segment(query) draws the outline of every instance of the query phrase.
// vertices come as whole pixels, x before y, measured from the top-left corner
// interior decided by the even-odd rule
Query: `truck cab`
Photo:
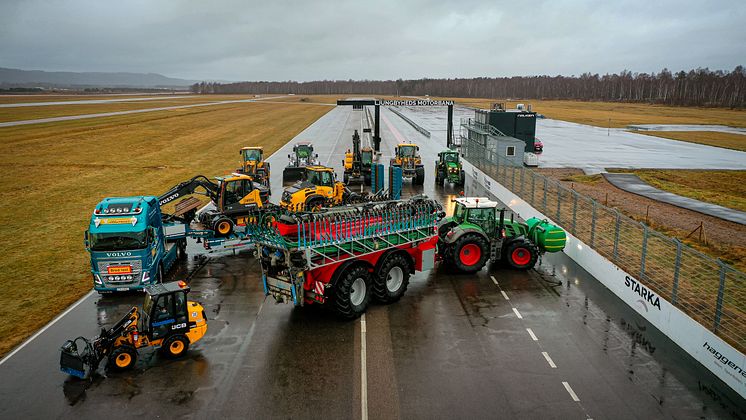
[[[184,251],[187,242],[183,236],[175,240],[168,240],[162,218],[158,198],[153,196],[105,198],[95,207],[85,234],[85,245],[91,257],[91,270],[95,290],[101,293],[135,290],[139,290],[149,285],[161,282],[165,273],[173,265],[178,253]]]

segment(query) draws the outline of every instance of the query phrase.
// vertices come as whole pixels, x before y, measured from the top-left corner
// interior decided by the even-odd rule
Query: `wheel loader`
[[[270,179],[271,175],[270,168],[270,163],[264,160],[263,151],[263,147],[259,146],[249,146],[241,148],[240,152],[241,158],[241,168],[238,169],[237,173],[245,174],[252,177],[255,181],[264,185],[271,192]]]
[[[62,372],[83,379],[90,377],[98,368],[102,360],[107,359],[106,367],[110,370],[119,371],[130,369],[135,366],[141,350],[151,348],[157,349],[163,357],[176,358],[184,355],[190,346],[201,339],[207,331],[207,320],[204,309],[201,304],[186,299],[191,288],[183,281],[151,285],[145,288],[145,296],[142,308],[134,307],[121,319],[109,329],[102,329],[98,336],[90,340],[84,337],[66,341],[61,347],[60,366]]]
[[[424,185],[425,172],[419,152],[419,148],[416,144],[406,143],[399,143],[395,149],[395,156],[390,161],[390,165],[401,167],[403,176],[406,179],[412,179],[412,185]]]
[[[306,166],[304,171],[302,179],[286,189],[283,193],[280,205],[283,208],[292,212],[303,211],[316,211],[322,208],[336,206],[355,202],[362,196],[349,190],[344,183],[337,181],[333,169],[325,166]]]

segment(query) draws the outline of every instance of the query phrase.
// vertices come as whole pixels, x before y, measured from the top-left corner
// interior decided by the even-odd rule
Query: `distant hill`
[[[158,88],[171,88],[189,86],[199,81],[172,78],[155,73],[97,72],[51,72],[35,70],[25,70],[0,67],[0,86],[5,87],[125,87]]]

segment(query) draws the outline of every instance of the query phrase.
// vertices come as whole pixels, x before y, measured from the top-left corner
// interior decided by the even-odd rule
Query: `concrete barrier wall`
[[[643,283],[602,256],[583,242],[568,233],[568,241],[564,252],[622,300],[734,390],[742,397],[746,398],[746,356],[721,339],[673,305],[653,292]],[[523,219],[534,217],[551,220],[529,204],[467,161],[464,161],[464,169],[489,191]]]

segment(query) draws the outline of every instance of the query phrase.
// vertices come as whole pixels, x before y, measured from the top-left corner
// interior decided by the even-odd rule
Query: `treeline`
[[[602,101],[643,102],[682,106],[703,106],[741,108],[746,107],[746,69],[739,65],[731,72],[713,71],[706,68],[673,73],[666,69],[652,74],[623,71],[618,74],[601,75],[586,73],[579,76],[527,76],[494,78],[393,80],[382,81],[368,80],[331,80],[304,82],[285,81],[277,82],[198,83],[190,86],[193,93],[205,93],[298,94],[347,94],[409,96],[429,96],[516,99],[560,99]]]

